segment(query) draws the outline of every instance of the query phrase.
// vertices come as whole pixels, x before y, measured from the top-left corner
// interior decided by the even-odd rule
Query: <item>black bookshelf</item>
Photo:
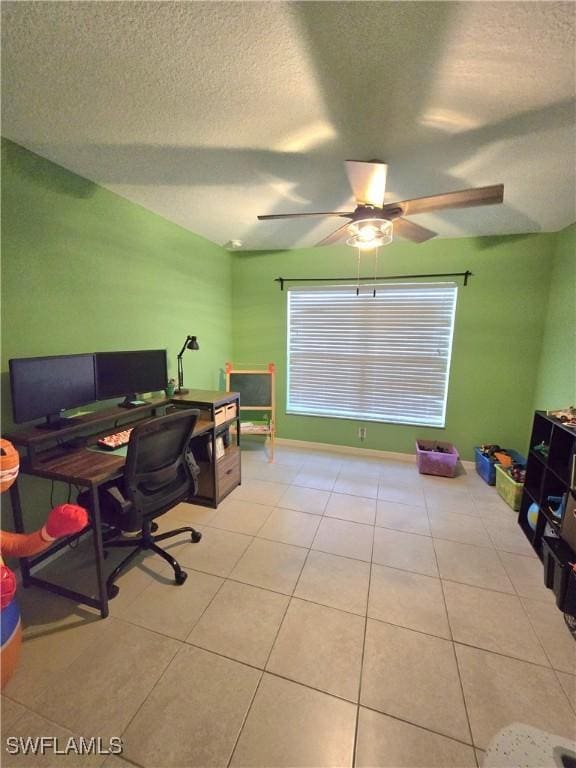
[[[525,482],[518,519],[519,524],[534,549],[544,564],[544,580],[547,586],[554,589],[558,606],[564,611],[567,586],[572,563],[576,562],[576,517],[572,521],[576,508],[576,427],[567,426],[559,420],[540,411],[535,411],[527,462]]]

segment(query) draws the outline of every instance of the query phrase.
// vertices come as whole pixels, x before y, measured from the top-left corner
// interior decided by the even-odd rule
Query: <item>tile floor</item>
[[[190,574],[184,586],[175,587],[161,558],[145,557],[123,577],[108,620],[102,622],[93,611],[31,588],[20,595],[26,627],[22,662],[2,695],[3,735],[122,736],[123,758],[6,758],[5,765],[49,765],[163,768],[219,766],[438,766],[442,768],[476,766],[493,734],[512,721],[525,722],[574,739],[576,732],[576,646],[542,581],[542,568],[515,522],[515,515],[472,470],[454,479],[419,476],[413,462],[281,447],[272,466],[259,448],[243,451],[243,484],[215,511],[183,503],[159,520],[162,530],[190,522],[205,534],[199,545],[176,539],[169,548]],[[82,547],[48,566],[50,578],[85,589],[92,577],[90,557]]]

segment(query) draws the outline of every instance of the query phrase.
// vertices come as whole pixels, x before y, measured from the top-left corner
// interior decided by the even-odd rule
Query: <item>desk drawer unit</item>
[[[216,468],[218,485],[218,502],[232,491],[240,482],[240,451],[234,447],[228,450],[222,458],[218,460]]]

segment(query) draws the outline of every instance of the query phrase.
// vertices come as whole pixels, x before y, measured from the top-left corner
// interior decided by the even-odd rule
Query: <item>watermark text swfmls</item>
[[[45,755],[49,754],[60,755],[120,755],[124,749],[121,737],[111,737],[107,739],[100,737],[70,737],[66,738],[51,736],[37,736],[33,737],[9,736],[6,740],[6,753],[13,755]]]

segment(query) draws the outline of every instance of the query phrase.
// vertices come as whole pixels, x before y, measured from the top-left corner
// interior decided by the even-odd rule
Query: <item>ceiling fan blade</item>
[[[384,206],[384,213],[389,208],[401,207],[403,216],[430,212],[445,209],[470,207],[503,203],[504,184],[474,188],[436,195],[391,203]]]
[[[346,223],[333,232],[322,240],[317,243],[316,246],[324,246],[338,243],[344,238],[347,233],[348,223]]]
[[[354,212],[347,212],[337,211],[335,212],[312,212],[292,213],[282,214],[260,215],[257,216],[258,220],[268,220],[292,218],[322,216],[331,216],[352,217]]]
[[[436,233],[419,225],[402,218],[398,218],[393,220],[393,234],[416,243],[422,243],[436,236]]]
[[[380,208],[383,203],[386,183],[387,165],[379,161],[362,162],[362,161],[346,160],[346,172],[356,200],[360,204],[365,204],[374,206]]]

